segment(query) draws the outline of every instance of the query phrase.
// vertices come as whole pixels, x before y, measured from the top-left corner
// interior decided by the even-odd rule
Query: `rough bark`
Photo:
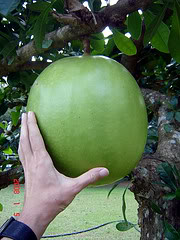
[[[180,169],[180,129],[172,122],[166,119],[166,114],[167,114],[169,98],[163,95],[158,92],[146,89],[142,90],[146,103],[149,105],[151,105],[158,116],[158,130],[159,136],[157,151],[153,154],[148,156],[144,156],[140,162],[138,166],[134,171],[134,180],[131,189],[134,193],[135,197],[139,204],[138,214],[139,218],[139,224],[141,228],[141,240],[156,240],[165,239],[164,232],[163,219],[165,219],[177,229],[180,229],[180,214],[179,209],[180,205],[178,200],[169,201],[163,200],[162,196],[170,191],[170,189],[157,184],[160,180],[156,170],[159,164],[163,162],[168,162],[172,164],[175,164],[178,169]],[[155,213],[151,207],[151,202],[153,202],[160,207],[164,214],[162,215]],[[164,125],[170,123],[175,127],[171,132],[167,133],[164,129]]]
[[[117,26],[117,23],[121,23],[121,22],[127,14],[129,14],[140,9],[143,10],[144,10],[150,5],[152,1],[150,0],[119,0],[116,5],[108,6],[100,12],[100,17],[103,16],[103,17],[106,21],[107,25],[109,22],[111,27],[112,26],[114,25]]]
[[[8,171],[1,172],[0,177],[0,190],[7,187],[11,184],[12,184],[14,179],[18,179],[22,176],[23,172],[23,170],[22,166],[18,166],[18,167],[12,169],[6,170]]]

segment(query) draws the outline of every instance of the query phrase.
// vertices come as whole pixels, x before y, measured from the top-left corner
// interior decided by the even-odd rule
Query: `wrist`
[[[16,217],[17,220],[25,224],[30,227],[35,234],[38,240],[39,240],[45,231],[47,227],[50,222],[49,218],[42,212],[41,213],[35,212],[34,212],[31,210],[27,210],[23,209],[20,215],[21,216]]]
[[[28,225],[20,221],[19,221],[13,217],[10,217],[0,228],[0,239],[6,239],[27,240],[38,240],[36,235]]]

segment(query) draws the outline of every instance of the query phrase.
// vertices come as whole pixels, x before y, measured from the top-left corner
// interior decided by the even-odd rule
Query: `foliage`
[[[125,197],[130,184],[128,184],[124,191],[122,195],[122,208],[123,220],[120,220],[118,224],[116,225],[116,229],[119,231],[127,231],[133,228],[135,228],[139,233],[139,229],[135,226],[137,226],[137,224],[132,223],[127,220],[126,213],[127,205]],[[121,183],[128,180],[127,177],[125,178],[120,180],[115,183],[110,190],[108,194],[108,198],[109,197],[113,190]],[[130,178],[132,177],[130,176],[129,176]]]
[[[179,105],[180,101],[180,84],[179,80],[180,72],[180,2],[179,0],[162,0],[158,1],[153,1],[147,10],[142,12],[138,11],[130,13],[126,18],[123,27],[119,28],[110,26],[112,32],[107,38],[101,33],[91,34],[90,39],[91,55],[101,54],[112,58],[120,62],[124,55],[132,56],[138,52],[138,58],[135,76],[140,87],[153,89],[172,97],[172,98],[166,118],[175,122],[179,127],[180,119],[180,109]],[[59,13],[65,13],[63,0],[5,0],[0,0],[0,60],[7,61],[8,65],[13,64],[17,55],[17,50],[25,46],[34,39],[36,47],[38,51],[37,55],[32,58],[30,62],[42,63],[52,62],[65,57],[79,55],[83,54],[83,47],[82,42],[78,39],[72,41],[61,49],[51,47],[53,43],[52,40],[44,40],[45,34],[64,26],[54,19],[51,13],[53,9]],[[43,69],[22,69],[4,76],[0,80],[0,172],[15,167],[20,164],[17,153],[19,136],[20,118],[21,114],[25,109],[29,90],[38,75]],[[149,125],[147,145],[146,145],[145,153],[152,153],[156,151],[158,138],[157,131],[157,118],[151,110],[149,105],[148,110]],[[172,177],[170,183],[174,188],[170,196],[164,196],[169,199],[179,197],[179,187],[176,186],[173,179],[177,180],[177,172],[174,168],[170,171],[168,166],[160,173],[162,178],[165,171],[168,177]],[[103,9],[102,0],[88,0],[90,9],[94,12],[98,12]],[[123,201],[124,225],[117,225],[117,230],[127,229],[133,226],[133,224],[128,225],[125,213],[125,201]],[[164,223],[167,234],[177,234],[168,223]],[[140,52],[137,47],[137,42],[141,40],[142,33],[144,35],[143,46]],[[166,132],[170,132],[173,126],[167,124],[165,127]],[[160,213],[162,211],[158,207],[152,204],[155,211]],[[41,50],[46,48],[50,49],[44,53]],[[127,33],[132,34],[129,39]],[[0,204],[0,211],[3,209]]]
[[[180,200],[180,173],[177,169],[175,165],[171,165],[167,162],[163,163],[157,168],[157,171],[160,177],[162,184],[167,187],[171,190],[171,193],[164,196],[164,199],[169,200],[175,199]]]
[[[161,182],[156,184],[162,185],[160,186],[167,187],[170,191],[170,192],[164,195],[163,198],[163,199],[167,201],[171,201],[174,199],[178,201],[180,201],[180,173],[176,167],[175,165],[172,165],[167,162],[163,162],[165,163],[160,164],[157,169],[157,172],[160,178]],[[161,207],[152,202],[151,204],[151,208],[152,208],[154,212],[163,216],[164,233],[166,238],[170,240],[176,240],[180,239],[180,229],[178,230],[177,230],[167,221],[165,213],[162,209],[161,211]]]

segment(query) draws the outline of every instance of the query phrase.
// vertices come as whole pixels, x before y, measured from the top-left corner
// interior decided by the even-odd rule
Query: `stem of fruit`
[[[88,39],[87,37],[83,39],[84,53],[83,55],[85,56],[89,56],[90,54],[90,42],[89,37]]]

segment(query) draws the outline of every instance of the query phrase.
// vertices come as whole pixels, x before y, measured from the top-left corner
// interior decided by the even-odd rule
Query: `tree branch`
[[[79,24],[80,23],[80,19],[73,14],[60,14],[55,11],[54,12],[53,10],[52,15],[56,20],[57,21],[66,25],[74,26]]]
[[[152,0],[121,0],[116,4],[112,6],[108,6],[101,11],[95,14],[91,14],[92,22],[86,23],[86,21],[82,22],[78,25],[73,26],[67,25],[55,31],[46,34],[45,39],[53,41],[52,45],[48,48],[41,49],[41,53],[48,51],[53,48],[62,48],[69,42],[75,39],[79,39],[85,35],[89,35],[93,33],[102,31],[106,26],[118,26],[123,23],[127,14],[140,9],[144,9],[150,4]],[[36,49],[34,41],[28,42],[28,44],[17,50],[17,56],[11,65],[8,64],[6,59],[1,60],[0,65],[0,77],[5,76],[12,72],[16,72],[21,70],[21,68],[26,62],[30,61],[31,57],[39,54],[39,51]],[[67,24],[67,18],[63,20]],[[85,17],[81,13],[81,17]],[[95,17],[96,21],[93,21]],[[84,10],[79,10],[82,11]]]
[[[98,25],[98,26],[97,30],[93,29],[89,26],[85,26],[83,27],[81,26],[83,25],[72,28],[71,26],[65,26],[62,28],[60,28],[56,31],[46,34],[45,39],[50,40],[50,38],[53,42],[52,45],[48,48],[46,48],[42,49],[41,53],[45,52],[53,48],[62,48],[70,41],[77,39],[81,36],[90,34],[101,29],[102,25]],[[0,64],[0,77],[5,76],[7,76],[9,73],[14,72],[20,71],[22,66],[31,59],[31,57],[39,54],[39,51],[36,49],[34,41],[32,41],[18,50],[17,52],[17,56],[14,61],[11,65],[8,65],[7,60],[3,59]]]
[[[40,70],[45,68],[51,64],[51,62],[41,61],[30,61],[26,62],[26,63],[22,65],[21,70],[33,70],[31,69],[36,70]]]
[[[64,8],[68,10],[69,12],[73,12],[81,10],[85,8],[83,5],[83,4],[80,3],[79,0],[65,0],[64,3]]]
[[[99,14],[99,17],[105,18],[104,19],[107,25],[112,26],[117,26],[118,23],[122,23],[121,22],[126,16],[126,15],[131,13],[140,9],[143,10],[144,10],[151,4],[152,0],[119,0],[115,5],[109,6],[108,6],[102,10]]]
[[[142,93],[144,97],[146,104],[151,107],[153,111],[157,114],[158,120],[158,146],[155,154],[161,157],[174,163],[178,163],[180,166],[180,146],[179,148],[180,142],[180,127],[176,124],[174,119],[170,120],[167,119],[167,114],[169,110],[169,105],[167,104],[171,101],[169,97],[158,92],[153,90],[147,89],[142,89]],[[171,126],[172,126],[172,130],[168,132],[166,132],[165,127],[167,124]]]

